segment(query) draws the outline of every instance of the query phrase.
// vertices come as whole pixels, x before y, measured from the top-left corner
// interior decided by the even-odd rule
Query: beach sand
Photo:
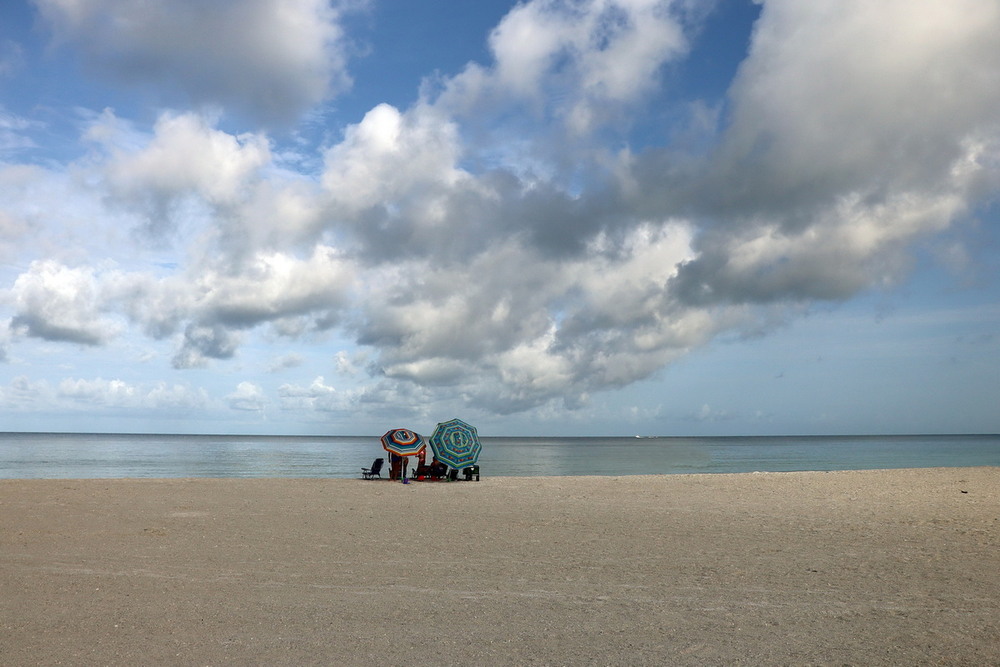
[[[879,471],[616,477],[485,478],[477,482],[437,483],[303,479],[0,480],[0,664],[7,665],[806,665],[1000,665],[1000,468]]]

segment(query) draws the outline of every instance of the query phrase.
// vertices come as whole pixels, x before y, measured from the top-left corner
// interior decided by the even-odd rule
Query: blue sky
[[[375,434],[395,425],[429,431],[436,422],[460,415],[490,435],[603,434],[723,435],[1000,432],[1000,41],[1000,3],[991,1],[603,0],[450,3],[397,0],[149,0],[12,0],[0,11],[0,430]]]

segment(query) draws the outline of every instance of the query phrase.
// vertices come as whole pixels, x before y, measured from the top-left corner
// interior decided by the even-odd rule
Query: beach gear
[[[476,428],[459,419],[453,419],[446,422],[439,423],[430,437],[429,442],[435,457],[442,463],[454,469],[461,469],[476,465],[481,451],[481,443]]]
[[[376,458],[370,468],[362,468],[362,474],[364,479],[372,479],[377,476],[377,477],[381,478],[380,472],[384,462],[384,458]]]
[[[388,452],[396,454],[400,456],[408,456],[417,455],[424,450],[426,443],[423,437],[416,433],[407,429],[398,428],[387,431],[381,438],[381,442],[384,449]]]

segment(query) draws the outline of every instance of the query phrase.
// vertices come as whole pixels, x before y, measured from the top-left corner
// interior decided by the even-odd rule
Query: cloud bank
[[[499,414],[586,406],[594,394],[643,380],[722,334],[757,334],[815,301],[838,301],[905,277],[915,244],[969,220],[971,212],[1000,193],[1000,5],[982,2],[766,0],[727,98],[705,119],[705,101],[692,100],[682,125],[639,136],[634,127],[663,101],[669,67],[682,67],[711,5],[667,0],[531,0],[515,6],[486,38],[493,60],[426,81],[418,100],[406,109],[380,103],[330,141],[292,151],[263,130],[231,131],[221,108],[269,122],[294,118],[346,88],[351,76],[339,9],[320,0],[227,3],[147,2],[37,0],[37,5],[65,48],[76,49],[95,72],[141,87],[150,80],[207,108],[165,111],[146,129],[108,109],[89,118],[81,134],[89,149],[62,168],[5,162],[0,167],[0,249],[55,228],[73,241],[56,250],[34,242],[35,259],[3,290],[8,352],[32,338],[100,348],[137,335],[169,347],[170,364],[180,371],[236,362],[250,340],[321,341],[331,331],[351,342],[357,354],[331,348],[328,375],[348,366],[363,385],[340,391],[318,373],[311,385],[285,384],[278,393],[285,410],[331,411],[438,402]],[[100,392],[124,403],[150,399],[124,386],[79,381],[57,389],[67,399]],[[225,399],[234,410],[260,412],[267,401],[261,386],[244,381]],[[31,143],[29,126],[0,113],[0,136],[7,145]],[[676,146],[670,137],[699,123],[703,142]],[[43,200],[55,183],[74,207],[52,207]],[[294,367],[298,357],[286,354],[273,367]]]

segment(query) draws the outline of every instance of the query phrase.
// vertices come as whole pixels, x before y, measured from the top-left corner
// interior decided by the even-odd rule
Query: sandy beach
[[[434,483],[309,479],[0,480],[0,665],[268,664],[288,665],[1000,665],[1000,467],[850,472],[606,477],[485,478],[480,482]]]

